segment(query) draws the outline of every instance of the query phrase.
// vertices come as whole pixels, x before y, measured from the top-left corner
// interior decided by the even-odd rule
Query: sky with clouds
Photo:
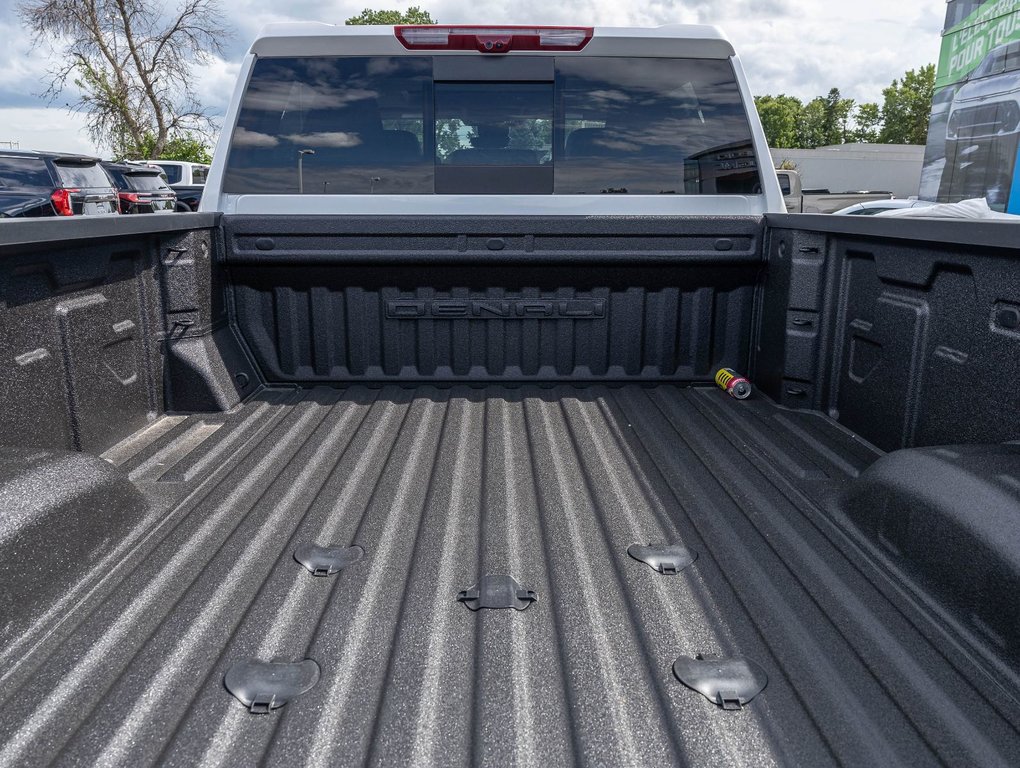
[[[719,25],[729,36],[741,58],[754,94],[785,93],[808,99],[839,86],[844,95],[860,101],[880,101],[882,89],[908,69],[937,61],[946,3],[940,0],[578,0],[417,0],[440,23],[591,24],[609,26],[655,26],[668,23],[701,23]],[[15,0],[0,0],[0,141],[19,141],[22,148],[98,152],[82,129],[82,117],[68,112],[62,105],[74,99],[66,95],[51,105],[39,95],[45,90],[49,53],[33,47],[14,9]],[[236,33],[226,44],[226,55],[195,71],[195,87],[203,103],[215,111],[222,111],[231,94],[241,56],[260,27],[272,21],[309,20],[339,23],[366,7],[405,8],[408,4],[391,0],[227,0],[220,5]]]

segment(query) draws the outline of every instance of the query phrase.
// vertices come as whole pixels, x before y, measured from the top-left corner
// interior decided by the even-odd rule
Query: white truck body
[[[242,64],[238,83],[228,108],[200,210],[229,213],[375,214],[479,215],[617,215],[640,214],[673,215],[755,215],[786,210],[770,160],[768,148],[740,62],[727,38],[716,28],[705,26],[668,26],[651,29],[595,27],[590,41],[582,50],[554,55],[569,58],[610,57],[645,59],[721,60],[730,62],[749,132],[760,180],[752,191],[738,194],[512,194],[404,194],[374,190],[368,194],[322,194],[316,190],[297,189],[283,193],[254,194],[225,185],[235,131],[254,68],[260,59],[295,57],[395,57],[428,55],[437,61],[446,56],[465,56],[466,50],[407,50],[390,26],[346,26],[317,23],[285,23],[268,25],[253,43]],[[551,58],[552,53],[542,50],[515,50],[502,56],[472,52],[482,65],[491,63],[485,59]],[[308,168],[314,168],[314,151],[307,151]],[[678,178],[684,179],[684,168],[677,168]]]
[[[170,187],[191,186],[200,186],[205,184],[210,166],[205,164],[185,161],[155,160],[146,162],[151,165],[155,165],[163,169],[167,176]]]

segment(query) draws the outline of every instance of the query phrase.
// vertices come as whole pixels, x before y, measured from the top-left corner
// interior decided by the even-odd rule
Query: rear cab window
[[[390,57],[267,57],[256,60],[233,133],[222,188],[231,194],[429,194],[676,195],[759,194],[762,187],[749,124],[730,60],[577,56],[522,57],[507,67],[499,80],[471,80],[472,62],[464,56],[464,66],[453,66],[452,58],[411,55]]]
[[[49,170],[43,158],[0,156],[0,188],[19,190],[48,191],[53,189],[54,183]]]

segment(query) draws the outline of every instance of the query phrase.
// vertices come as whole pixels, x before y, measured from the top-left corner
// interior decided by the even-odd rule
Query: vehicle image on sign
[[[934,200],[938,198],[939,189],[945,166],[949,113],[957,90],[954,85],[937,89],[934,95],[928,133],[919,186],[919,197],[928,200]]]
[[[894,199],[886,200],[882,199],[857,203],[842,209],[833,212],[833,215],[854,215],[873,216],[891,210],[930,207],[933,203],[926,201],[914,199]]]
[[[955,93],[952,99],[947,122],[947,137],[951,139],[962,139],[983,138],[1014,133],[1020,129],[1020,41],[1015,41],[992,50]]]
[[[947,137],[950,112],[957,95],[957,89],[953,87],[947,87],[939,90],[933,98],[932,109],[929,120],[929,131],[934,132],[935,136]]]
[[[994,210],[1004,210],[1013,182],[1012,172],[1020,140],[1020,40],[994,48],[954,94],[947,123],[946,163],[942,173],[939,200],[944,201],[984,197]]]
[[[117,187],[121,213],[126,214],[151,213],[173,213],[176,209],[177,198],[175,193],[165,182],[160,169],[134,164],[103,163],[102,165]]]
[[[101,167],[98,158],[62,153],[12,150],[0,150],[0,217],[7,218],[88,215],[109,215],[118,213],[117,195],[110,178]]]
[[[1020,743],[1020,408],[1020,241],[1012,224],[787,214],[732,47],[716,29],[270,26],[245,59],[210,175],[205,214],[9,222],[0,233],[0,766],[291,766],[907,768],[938,766],[1016,768]]]

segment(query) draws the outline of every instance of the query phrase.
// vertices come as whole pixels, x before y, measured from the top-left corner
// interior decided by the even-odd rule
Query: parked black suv
[[[26,217],[118,214],[119,210],[117,194],[109,177],[100,165],[99,159],[86,156],[49,152],[0,150],[0,217]]]
[[[164,180],[161,169],[157,167],[137,164],[104,162],[102,166],[112,179],[117,189],[121,214],[154,213],[174,213],[177,205],[177,196]]]

